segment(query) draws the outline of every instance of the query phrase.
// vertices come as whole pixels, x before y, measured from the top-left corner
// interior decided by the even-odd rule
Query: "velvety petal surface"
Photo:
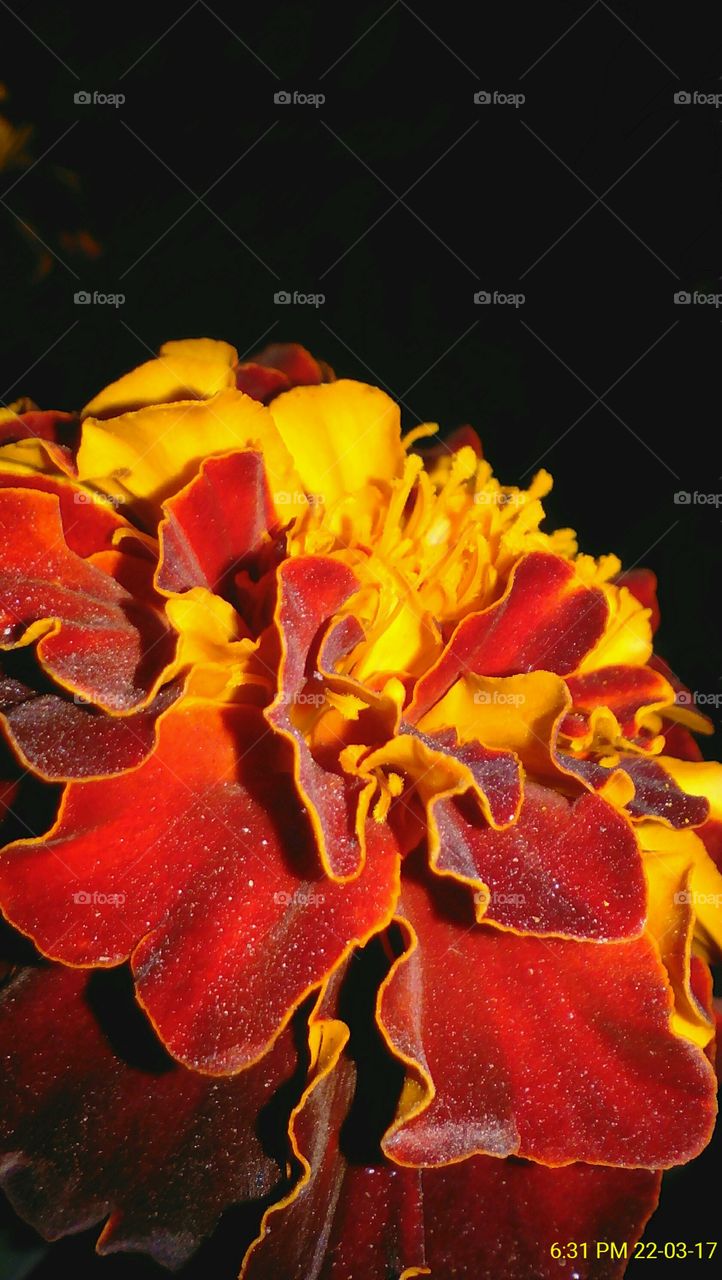
[[[457,677],[466,672],[487,676],[504,676],[540,670],[563,675],[573,671],[603,633],[608,610],[604,596],[599,589],[587,586],[577,577],[573,565],[559,557],[541,552],[535,552],[521,558],[511,574],[507,588],[501,599],[480,613],[471,614],[460,622],[438,662],[418,681],[408,718],[419,718],[444,695]]]
[[[88,563],[70,549],[65,540],[58,500],[54,495],[33,489],[0,489],[0,648],[10,648],[39,638],[38,657],[51,675],[71,692],[94,701],[113,711],[128,711],[146,699],[154,682],[172,655],[169,632],[157,609],[138,600],[113,576]],[[113,559],[113,570],[119,569],[120,556]],[[133,568],[130,557],[125,558],[129,568]]]
[[[279,760],[279,742],[254,708],[183,702],[161,719],[156,751],[137,769],[116,778],[68,785],[55,827],[43,841],[20,841],[0,854],[0,903],[10,921],[29,935],[44,954],[72,965],[115,965],[131,956],[138,996],[172,1055],[189,1066],[215,1074],[246,1068],[265,1052],[304,996],[330,973],[349,949],[389,922],[398,894],[398,852],[388,829],[368,822],[369,859],[364,874],[347,886],[325,879],[317,863],[312,837],[294,793],[287,761]]]
[[[258,1202],[280,1181],[282,1171],[264,1143],[263,1116],[269,1114],[274,1097],[293,1080],[298,1056],[290,1027],[260,1063],[235,1077],[216,1079],[186,1070],[166,1055],[137,1006],[123,974],[91,976],[59,965],[16,970],[0,993],[0,1072],[3,1080],[0,1108],[0,1182],[18,1213],[49,1239],[106,1222],[97,1246],[102,1253],[124,1250],[147,1252],[166,1267],[182,1266],[229,1205],[250,1200]]]
[[[396,1121],[384,1140],[387,1154],[402,1164],[441,1165],[477,1154],[527,1157],[552,1166],[578,1161],[632,1167],[661,1168],[693,1158],[708,1141],[716,1111],[714,1076],[704,1053],[671,1031],[672,994],[653,943],[646,939],[606,944],[521,936],[477,924],[452,884],[430,896],[428,884],[409,882],[404,888],[401,910],[412,951],[398,961],[383,992],[378,1014],[393,1048],[409,1065],[409,1078]]]

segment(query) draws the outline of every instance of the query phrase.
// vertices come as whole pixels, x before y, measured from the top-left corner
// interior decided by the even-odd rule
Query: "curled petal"
[[[144,363],[111,384],[99,393],[84,407],[83,416],[105,419],[136,410],[144,406],[206,398],[235,385],[234,369],[237,359],[237,352],[228,343],[207,339],[168,342],[161,347],[158,357]]]
[[[580,1280],[618,1280],[657,1202],[661,1177],[657,1172],[575,1164],[553,1169],[522,1161],[479,1156],[448,1166],[429,1169],[400,1168],[381,1161],[371,1164],[353,1162],[344,1148],[343,1132],[355,1085],[354,1065],[344,1056],[329,1071],[318,1075],[312,1090],[294,1116],[293,1135],[305,1172],[291,1196],[266,1212],[260,1236],[246,1257],[240,1280],[263,1280],[274,1274],[288,1280],[368,1280],[391,1275],[405,1279],[426,1274],[470,1280],[552,1280],[573,1274]],[[554,1254],[552,1246],[562,1244],[566,1257],[563,1265]]]
[[[364,863],[363,827],[358,831],[359,799],[363,788],[360,780],[324,769],[314,758],[298,721],[298,709],[313,705],[323,686],[312,683],[317,671],[312,647],[319,642],[319,631],[357,590],[358,584],[351,570],[339,561],[316,555],[288,560],[280,567],[276,621],[282,651],[277,698],[265,714],[269,723],[293,744],[296,782],[301,799],[306,804],[317,839],[322,863],[328,874],[341,881],[359,873]],[[353,643],[358,637],[358,628],[352,624],[340,630],[336,627],[323,647],[325,662],[338,655],[339,643]],[[311,693],[304,692],[309,684]]]
[[[408,1078],[396,1121],[384,1140],[385,1153],[403,1165],[449,1164],[476,1153],[500,1156],[518,1155],[554,1166],[580,1161],[630,1167],[662,1168],[691,1159],[708,1142],[716,1111],[714,1075],[705,1054],[671,1031],[672,994],[653,943],[646,938],[605,944],[514,935],[485,924],[470,927],[454,886],[447,882],[445,898],[437,887],[432,898],[421,883],[406,884],[401,908],[410,950],[398,962],[384,985],[378,1016],[393,1049],[408,1065]]]
[[[236,371],[236,387],[247,395],[266,404],[278,394],[298,385],[315,385],[325,381],[333,381],[333,374],[329,368],[316,360],[304,347],[295,343],[269,345],[251,360],[240,364]]]
[[[656,574],[651,570],[644,568],[638,568],[621,573],[616,579],[616,585],[627,589],[643,607],[650,610],[650,624],[654,634],[660,625],[660,611],[657,596],[657,590],[658,584]]]
[[[349,1058],[328,1057],[326,1071],[318,1074],[313,1087],[295,1113],[292,1122],[293,1141],[304,1172],[290,1196],[265,1213],[260,1235],[245,1258],[240,1280],[265,1280],[273,1274],[287,1280],[362,1280],[391,1275],[407,1278],[429,1272],[424,1265],[423,1219],[416,1171],[348,1164],[339,1141],[351,1103],[355,1085],[355,1071]]]
[[[159,565],[155,580],[159,589],[168,592],[183,592],[196,587],[203,587],[229,598],[237,572],[252,566],[262,547],[270,545],[269,530],[276,521],[265,475],[262,455],[256,451],[247,451],[204,460],[197,476],[180,492],[163,504],[164,518],[159,528]]]
[[[607,617],[607,606],[603,591],[580,582],[571,563],[551,554],[534,552],[521,558],[512,573],[503,598],[480,613],[470,615],[460,622],[441,657],[426,675],[419,680],[408,715],[409,719],[418,719],[444,695],[458,676],[466,672],[487,676],[503,676],[543,669],[561,675],[573,671],[602,635]]]
[[[0,714],[9,743],[24,765],[44,781],[57,782],[106,776],[137,767],[154,749],[158,719],[176,701],[180,691],[177,682],[164,686],[148,706],[128,716],[114,716],[55,694],[40,693],[27,686],[0,676]]]
[[[438,832],[438,852],[433,856],[435,868],[477,887],[477,915],[506,928],[537,935],[551,934],[583,939],[610,940],[639,936],[644,927],[646,911],[645,880],[637,842],[630,823],[600,796],[583,795],[573,803],[552,789],[527,782],[518,822],[500,832],[483,823],[463,800],[443,800],[435,806],[434,815]]]
[[[19,414],[4,413],[0,410],[0,446],[26,439],[41,439],[49,442],[61,444],[67,440],[73,424],[78,420],[72,414],[58,411],[45,411],[32,410]]]
[[[161,512],[161,503],[187,484],[197,472],[204,457],[257,447],[262,453],[272,491],[291,491],[289,516],[294,513],[292,496],[300,489],[289,454],[267,409],[238,391],[229,388],[206,400],[156,404],[104,421],[91,416],[84,420],[77,460],[79,478],[100,490],[131,503],[138,518],[154,529]]]
[[[55,495],[58,500],[63,533],[68,547],[79,556],[86,558],[97,552],[110,549],[114,544],[115,535],[121,530],[128,531],[130,527],[112,505],[64,477],[57,476],[0,471],[0,491],[9,488],[21,488],[31,490],[38,490]]]
[[[312,843],[278,747],[258,711],[242,706],[217,706],[193,701],[175,706],[160,722],[156,751],[138,769],[110,779],[68,785],[56,823],[44,840],[17,841],[0,855],[0,902],[9,920],[32,939],[44,954],[73,966],[110,966],[132,957],[138,996],[172,1055],[190,1067],[218,1075],[244,1069],[263,1056],[304,996],[331,973],[351,948],[388,923],[398,895],[398,853],[388,830],[370,822],[366,834],[373,854],[363,875],[347,886],[326,880],[319,872]]]
[[[95,701],[112,711],[125,712],[144,702],[170,657],[170,636],[156,609],[139,602],[112,576],[79,557],[65,542],[58,500],[54,495],[31,489],[0,489],[0,633],[2,649],[25,645],[38,638],[38,657],[55,679],[76,695]],[[112,568],[117,569],[119,560],[132,569],[132,557],[115,557]]]
[[[572,697],[572,709],[561,725],[561,732],[573,738],[582,737],[588,728],[590,717],[597,708],[606,708],[614,715],[624,736],[631,737],[640,731],[640,713],[650,713],[668,706],[674,701],[674,691],[662,674],[649,667],[616,666],[601,668],[585,674],[567,677],[567,684]]]

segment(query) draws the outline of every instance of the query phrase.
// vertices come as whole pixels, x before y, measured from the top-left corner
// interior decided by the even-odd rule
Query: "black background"
[[[674,503],[676,491],[720,495],[719,309],[674,303],[677,290],[722,293],[719,262],[721,111],[711,105],[674,103],[677,91],[722,93],[716,4],[568,3],[486,5],[332,4],[59,4],[0,3],[0,78],[12,92],[7,108],[15,120],[35,123],[34,169],[0,175],[0,393],[5,402],[24,393],[44,407],[73,408],[170,338],[204,335],[225,338],[247,355],[269,340],[300,340],[341,374],[383,384],[403,405],[406,427],[420,420],[474,424],[503,483],[523,483],[543,464],[557,481],[547,505],[551,524],[574,526],[585,551],[619,553],[626,565],[647,564],[659,573],[663,620],[658,649],[706,702],[720,694],[719,621],[721,506]],[[712,1229],[697,1195],[714,1166],[712,1154],[675,1176],[649,1234],[658,1240],[706,1238]],[[65,253],[56,232],[88,226],[105,250],[93,264]],[[34,226],[56,256],[46,278],[33,281],[35,260],[17,218]],[[78,289],[125,294],[123,306],[77,306]],[[126,94],[123,106],[75,104],[79,91]],[[275,304],[279,290],[326,295],[322,306]],[[524,305],[475,305],[474,293],[524,293]],[[524,93],[522,106],[474,103],[475,92]],[[278,91],[326,95],[322,106],[274,103]],[[87,1246],[61,1245],[74,1270],[86,1266]],[[60,170],[77,172],[83,191],[69,199]],[[121,1259],[102,1264],[108,1280],[128,1273]]]

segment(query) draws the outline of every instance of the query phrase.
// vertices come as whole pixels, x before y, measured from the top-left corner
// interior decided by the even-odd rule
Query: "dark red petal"
[[[137,770],[106,780],[69,784],[56,825],[44,840],[12,844],[0,857],[0,900],[8,918],[51,957],[73,965],[114,965],[132,955],[138,994],[170,1052],[189,1066],[216,1074],[241,1070],[260,1057],[310,989],[328,976],[350,948],[389,922],[398,892],[398,851],[387,829],[368,822],[369,860],[363,876],[344,886],[320,875],[312,840],[276,739],[257,710],[248,707],[181,703],[161,719],[156,750]]]
[[[630,737],[637,733],[636,714],[644,707],[659,707],[669,701],[670,692],[668,683],[662,675],[650,667],[638,667],[618,665],[598,669],[585,674],[568,676],[566,682],[572,697],[573,705],[571,716],[581,716],[582,722],[581,733],[585,730],[587,720],[596,707],[606,707],[615,715],[625,736]],[[573,736],[578,736],[579,726],[567,717],[562,723],[561,732]]]
[[[684,792],[663,766],[653,759],[626,757],[620,759],[619,767],[629,774],[635,784],[635,795],[627,807],[631,815],[638,818],[655,817],[662,820],[673,828],[679,829],[690,826],[698,826],[705,822],[709,814],[709,802],[704,796],[694,796]]]
[[[66,412],[32,410],[0,423],[0,445],[16,442],[28,438],[42,439],[51,442],[62,443],[67,438],[70,425],[78,421],[74,415]]]
[[[354,1094],[355,1072],[352,1063],[344,1057],[314,1088],[294,1124],[294,1140],[306,1166],[306,1181],[290,1198],[290,1203],[272,1208],[264,1218],[262,1234],[246,1258],[240,1280],[353,1280],[381,1280],[389,1276],[400,1276],[411,1265],[423,1265],[423,1225],[419,1172],[397,1169],[387,1164],[375,1168],[347,1163],[338,1140]]]
[[[257,364],[282,371],[286,376],[292,386],[303,385],[316,385],[325,380],[323,374],[323,367],[311,354],[308,350],[298,343],[277,343],[266,346],[254,359]]]
[[[663,731],[665,742],[663,754],[680,759],[697,762],[703,760],[703,754],[697,742],[688,729],[679,724],[666,724]]]
[[[637,600],[646,608],[651,609],[651,616],[650,621],[653,634],[657,631],[660,623],[660,611],[657,596],[657,588],[658,584],[656,575],[651,569],[639,568],[624,572],[616,578],[616,586],[626,587]]]
[[[495,827],[505,827],[517,819],[522,803],[522,772],[518,757],[511,751],[486,747],[478,742],[459,743],[454,731],[443,731],[427,735],[410,728],[406,729],[434,750],[439,750],[451,756],[469,769],[475,784],[488,809],[489,818]],[[401,725],[402,733],[406,727]]]
[[[128,716],[112,716],[53,694],[38,694],[34,689],[0,677],[0,715],[4,720],[7,737],[15,752],[35,774],[49,781],[64,781],[110,775],[137,767],[149,754],[154,747],[157,719],[176,701],[180,691],[178,683],[165,686],[147,708]]]
[[[402,1164],[447,1164],[475,1153],[500,1156],[519,1155],[550,1165],[579,1161],[633,1167],[662,1168],[691,1159],[708,1142],[716,1112],[714,1075],[703,1052],[671,1032],[672,994],[654,944],[646,939],[601,943],[520,936],[484,924],[473,926],[461,886],[437,881],[433,901],[424,883],[405,884],[401,907],[413,951],[400,959],[383,993],[379,1015],[393,1048],[409,1065],[413,1087],[384,1143],[387,1154]]]
[[[462,672],[491,676],[503,676],[543,669],[563,676],[574,670],[604,632],[608,609],[603,592],[580,582],[571,563],[551,554],[535,552],[523,557],[515,566],[503,597],[484,611],[470,615],[461,621],[434,667],[419,680],[407,718],[417,720],[443,695]]]
[[[301,345],[293,343],[285,344],[270,344],[250,361],[239,365],[236,372],[236,387],[260,402],[268,403],[279,393],[298,385],[315,385],[325,381],[333,380],[333,373],[327,366],[317,360]]]
[[[626,804],[626,810],[634,818],[655,818],[674,828],[679,829],[704,823],[709,813],[709,803],[704,797],[691,795],[683,791],[679,785],[656,759],[644,756],[620,755],[613,770],[601,764],[598,759],[581,757],[555,748],[553,756],[556,766],[564,773],[573,775],[591,791],[601,790],[608,782],[613,773],[620,771],[627,774],[634,784],[635,794]]]
[[[261,453],[250,450],[204,460],[198,475],[181,491],[163,504],[165,517],[159,527],[160,557],[156,581],[162,591],[183,592],[200,585],[229,598],[237,572],[250,569],[264,544],[269,545],[269,528],[276,522]]]
[[[241,1280],[267,1280],[271,1276],[291,1280],[381,1280],[385,1277],[423,1274],[459,1280],[611,1280],[622,1275],[633,1248],[657,1203],[661,1174],[639,1169],[618,1169],[575,1164],[556,1170],[518,1160],[478,1156],[447,1167],[431,1169],[400,1168],[381,1162],[373,1165],[352,1163],[343,1147],[344,1124],[353,1098],[354,1070],[348,1059],[341,1058],[334,1070],[319,1080],[294,1123],[295,1142],[306,1164],[307,1178],[289,1201],[267,1211],[261,1235],[246,1259]],[[561,1261],[552,1254],[552,1246],[562,1243],[565,1255]]]
[[[113,711],[126,711],[146,699],[153,682],[170,658],[168,629],[155,610],[135,600],[115,579],[73,553],[65,541],[57,497],[34,489],[7,489],[0,491],[0,639],[0,647],[14,647],[35,621],[48,621],[48,627],[37,645],[38,656],[47,670],[73,693],[95,700]]]
[[[60,505],[60,513],[65,539],[70,550],[83,557],[91,556],[95,552],[112,549],[113,537],[117,530],[130,528],[126,520],[105,502],[95,501],[90,493],[69,481],[47,475],[37,475],[25,474],[21,476],[0,472],[0,490],[7,488],[37,490],[56,495]]]
[[[637,842],[629,822],[599,796],[584,795],[572,803],[557,792],[527,781],[519,820],[502,831],[488,827],[463,799],[442,801],[433,809],[441,842],[436,866],[483,889],[480,901],[486,907],[485,918],[510,929],[536,934],[555,934],[584,939],[619,939],[639,935],[646,918],[645,880]]]
[[[256,362],[251,361],[240,364],[236,371],[236,388],[261,403],[268,404],[277,394],[290,389],[291,384],[285,374],[280,370],[266,367]]]
[[[478,1157],[447,1167],[422,1172],[427,1263],[433,1276],[453,1276],[455,1280],[570,1280],[615,1280],[623,1275],[634,1247],[657,1204],[661,1174],[643,1169],[618,1169],[577,1164],[555,1169],[512,1159],[500,1161],[489,1157]],[[561,1260],[552,1254],[553,1245],[561,1245]]]
[[[305,556],[286,561],[279,567],[276,621],[282,651],[278,697],[266,714],[269,723],[291,741],[294,751],[296,779],[300,797],[307,808],[318,841],[322,864],[334,878],[343,879],[358,873],[363,861],[363,852],[356,828],[356,817],[361,786],[359,780],[330,772],[317,763],[308,747],[303,733],[294,721],[294,709],[322,690],[322,684],[313,678],[319,674],[313,649],[322,641],[321,629],[359,587],[353,572],[339,561],[320,556]],[[337,652],[339,642],[348,639],[348,627],[338,630],[335,626],[323,647],[324,662]],[[355,636],[358,630],[352,625],[351,632]]]
[[[144,1250],[165,1266],[179,1267],[214,1227],[223,1210],[235,1202],[260,1201],[279,1181],[279,1166],[264,1149],[258,1120],[278,1090],[293,1078],[297,1058],[290,1028],[261,1062],[240,1075],[220,1080],[188,1071],[167,1057],[136,1005],[122,974],[92,976],[60,966],[20,969],[0,995],[0,1060],[3,1078],[0,1093],[0,1168],[3,1187],[17,1211],[48,1239],[106,1222],[98,1251]]]
[[[12,808],[18,789],[18,780],[5,778],[0,777],[0,832],[2,832],[2,828],[6,819]]]

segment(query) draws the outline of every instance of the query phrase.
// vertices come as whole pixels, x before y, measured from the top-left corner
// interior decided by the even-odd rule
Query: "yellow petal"
[[[333,383],[295,388],[277,397],[271,404],[271,413],[283,439],[292,456],[305,490],[327,504],[362,487],[369,482],[387,483],[402,474],[405,457],[401,442],[400,415],[398,405],[379,388],[349,380],[340,380]]]
[[[207,400],[151,406],[104,421],[89,417],[84,421],[77,463],[80,478],[117,497],[122,493],[137,504],[140,514],[158,519],[160,502],[188,483],[205,457],[250,447],[260,448],[263,453],[271,492],[289,497],[288,518],[293,514],[293,496],[299,487],[288,453],[266,408],[237,390],[225,390]]]
[[[460,742],[477,741],[488,747],[511,750],[519,757],[527,770],[540,776],[555,772],[551,758],[551,749],[558,721],[569,707],[570,697],[564,681],[552,673],[540,671],[516,676],[492,678],[467,675],[458,679],[448,692],[419,722],[420,731],[431,734],[448,727],[455,727]]]
[[[651,611],[643,606],[626,587],[605,584],[603,588],[609,607],[608,619],[603,636],[593,650],[584,658],[578,669],[581,674],[616,664],[643,665],[648,661],[652,653]]]
[[[208,339],[195,339],[165,343],[158,357],[139,366],[106,387],[89,402],[83,411],[83,416],[107,418],[149,405],[209,397],[226,388],[235,386],[235,367],[238,358],[235,349],[227,343]]]
[[[179,635],[176,658],[172,669],[165,678],[186,674],[185,694],[213,700],[230,700],[241,686],[251,685],[260,687],[260,692],[267,697],[271,693],[272,682],[254,660],[259,643],[243,636],[243,625],[235,609],[226,601],[205,588],[197,587],[182,595],[170,598],[166,604],[167,617]]]
[[[714,761],[688,761],[666,756],[658,756],[658,763],[663,766],[685,792],[691,795],[705,797],[710,803],[710,818],[722,821],[722,764]]]

